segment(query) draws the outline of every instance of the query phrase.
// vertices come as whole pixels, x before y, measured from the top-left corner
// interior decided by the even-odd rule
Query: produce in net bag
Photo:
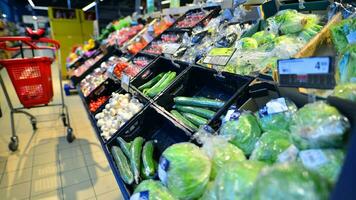
[[[241,114],[239,118],[236,120],[232,120],[227,122],[222,126],[220,130],[220,134],[228,137],[230,142],[239,148],[243,151],[245,155],[250,155],[255,145],[261,134],[261,131],[257,121],[253,114],[246,112]]]
[[[272,164],[272,163],[276,162],[280,154],[281,154],[285,151],[289,148],[289,147],[294,148],[290,146],[294,144],[290,141],[289,132],[284,130],[272,130],[274,131],[269,131],[263,134],[256,144],[256,146],[251,155],[250,159],[253,160],[257,160]],[[298,152],[299,151],[294,151],[294,158],[295,158]]]
[[[324,148],[341,147],[343,143],[343,137],[346,132],[350,126],[348,119],[344,116],[340,114],[338,110],[334,107],[329,105],[322,101],[318,101],[313,103],[307,104],[296,112],[292,119],[290,127],[290,131],[292,138],[293,142],[299,149]]]
[[[265,106],[260,109],[258,113],[257,118],[262,130],[264,131],[275,130],[288,130],[289,128],[289,124],[293,114],[297,111],[297,106],[290,100],[283,98],[277,98],[279,99],[274,99],[268,102]]]
[[[309,150],[305,150],[300,152],[299,155],[298,160],[303,166],[311,171],[313,171],[328,180],[329,182],[334,184],[336,182],[342,167],[345,156],[345,154],[343,150],[339,149],[311,149]]]
[[[198,198],[202,195],[205,190],[209,180],[211,169],[211,163],[209,157],[197,146],[191,143],[179,143],[171,146],[164,151],[160,159],[158,172],[160,180],[166,185],[171,193],[176,197],[180,199],[194,199]]]
[[[324,200],[328,199],[328,195],[330,191],[330,186],[326,180],[314,173],[309,171],[303,167],[297,164],[293,163],[286,164],[275,165],[271,167],[263,169],[255,183],[248,199],[255,200],[302,200]]]
[[[356,102],[356,83],[345,83],[347,84],[338,85],[334,88],[333,95],[340,98],[349,100],[355,102]]]
[[[227,200],[239,200],[248,199],[248,195],[254,184],[260,172],[265,165],[264,163],[257,161],[243,161],[239,162],[231,162],[223,166],[224,170],[220,170],[212,187],[213,188],[208,189],[204,195],[206,194],[207,197],[206,200],[220,199]]]
[[[177,200],[170,193],[167,188],[163,186],[161,182],[153,180],[145,180],[140,183],[134,191],[134,193],[131,197],[130,200],[139,200],[143,199],[148,200]]]

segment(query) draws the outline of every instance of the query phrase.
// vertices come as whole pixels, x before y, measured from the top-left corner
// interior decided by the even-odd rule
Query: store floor
[[[31,125],[27,117],[21,114],[15,114],[16,131],[19,137],[19,150],[13,153],[8,150],[8,144],[11,133],[9,109],[1,89],[0,96],[0,105],[3,112],[3,116],[0,120],[0,199],[12,200],[29,199],[33,200],[42,199],[55,200],[60,199],[79,200],[90,199],[107,200],[122,199],[120,192],[98,140],[96,137],[83,106],[79,97],[75,95],[64,98],[69,108],[72,125],[76,139],[73,143],[68,144],[66,140],[66,131],[59,116],[60,110],[58,107],[54,108],[47,107],[38,109],[30,109],[30,113],[38,116],[38,130],[33,133]],[[10,88],[10,96],[14,101],[14,105],[20,105],[11,83],[4,69],[1,73],[7,87]],[[54,102],[59,102],[59,91],[57,74],[52,66],[54,82],[55,97]]]

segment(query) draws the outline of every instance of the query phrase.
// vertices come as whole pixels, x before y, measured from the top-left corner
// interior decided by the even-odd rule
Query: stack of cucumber
[[[137,137],[130,143],[128,143],[118,136],[117,141],[120,147],[116,146],[112,146],[111,152],[119,171],[122,178],[125,183],[130,185],[134,183],[138,184],[141,180],[153,178],[156,174],[157,164],[153,159],[153,154],[154,148],[153,141],[147,141],[144,145],[144,139],[141,137]]]
[[[144,93],[146,95],[152,98],[154,97],[162,91],[173,82],[176,76],[176,72],[168,71],[170,72],[161,73],[149,81],[139,87],[138,89]]]
[[[225,102],[218,100],[211,99],[202,97],[183,97],[175,97],[174,100],[175,104],[174,109],[170,113],[179,121],[184,124],[188,127],[195,131],[197,131],[200,126],[205,124],[215,115],[216,111],[222,107],[225,103]]]

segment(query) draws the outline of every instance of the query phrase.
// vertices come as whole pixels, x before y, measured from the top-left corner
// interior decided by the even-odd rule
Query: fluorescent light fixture
[[[164,4],[170,4],[170,0],[166,0],[161,2],[162,6]]]
[[[35,7],[35,6],[32,0],[28,0],[28,3],[32,6],[30,7]]]
[[[31,17],[35,20],[39,19],[35,16],[33,16]]]
[[[96,5],[96,2],[94,1],[81,9],[84,11],[87,11],[88,10]]]
[[[8,16],[6,14],[2,14],[2,17],[5,18]]]
[[[48,7],[40,6],[36,6],[34,7],[33,8],[33,9],[42,10],[48,10]]]

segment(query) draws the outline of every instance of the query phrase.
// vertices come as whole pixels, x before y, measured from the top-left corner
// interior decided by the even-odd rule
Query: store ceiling
[[[32,0],[36,7],[37,6],[41,6],[48,7],[48,6],[55,7],[67,7],[67,0]],[[103,0],[105,1],[100,1],[100,4],[104,6],[107,5],[111,5],[115,4],[119,6],[122,5],[126,5],[134,3],[134,1],[132,0]],[[71,7],[74,8],[80,8],[80,9],[94,1],[95,0],[70,0],[71,2]],[[21,0],[19,1],[23,1],[25,0]]]

